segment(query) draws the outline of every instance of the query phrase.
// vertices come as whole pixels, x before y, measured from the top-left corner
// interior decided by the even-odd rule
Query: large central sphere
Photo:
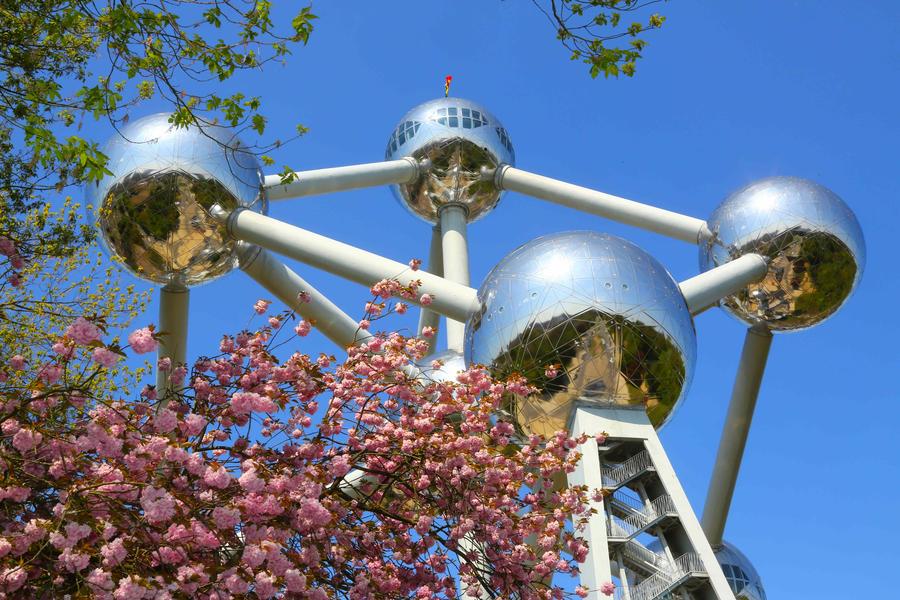
[[[496,206],[502,194],[490,178],[485,179],[482,174],[482,168],[493,169],[502,164],[514,165],[515,155],[508,134],[499,121],[482,106],[471,101],[458,98],[442,98],[421,104],[408,112],[401,120],[390,137],[385,154],[387,161],[410,156],[418,161],[428,161],[429,167],[417,180],[408,183],[392,186],[392,190],[402,205],[415,215],[431,223],[437,223],[441,207],[450,204],[460,204],[467,208],[469,222],[479,219]]]
[[[137,276],[155,283],[199,284],[225,274],[236,266],[235,242],[229,238],[223,226],[209,212],[215,204],[228,211],[241,207],[265,213],[267,206],[262,187],[262,173],[256,157],[243,146],[231,130],[222,127],[176,128],[168,122],[169,114],[160,113],[132,122],[102,150],[109,157],[107,168],[113,173],[87,190],[101,238],[110,253],[119,258],[128,269]]]
[[[722,300],[720,305],[737,318],[750,325],[763,325],[774,331],[793,331],[813,326],[835,313],[850,295],[860,280],[865,262],[865,246],[862,232],[854,213],[836,194],[814,182],[796,177],[771,177],[748,185],[729,196],[711,215],[708,225],[714,236],[700,248],[700,266],[703,272],[751,252],[769,258],[768,274],[760,281],[752,283],[736,294]]]
[[[477,293],[483,308],[466,323],[466,362],[488,365],[497,378],[520,373],[540,391],[530,397],[509,399],[507,409],[520,433],[549,435],[566,428],[576,401],[604,406],[643,408],[656,428],[665,423],[688,388],[696,356],[696,337],[693,321],[677,283],[657,260],[630,242],[606,234],[578,231],[544,236],[523,245],[504,258],[490,273]]]

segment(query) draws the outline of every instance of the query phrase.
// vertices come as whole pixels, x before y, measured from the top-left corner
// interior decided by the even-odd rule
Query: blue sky
[[[307,169],[380,160],[395,122],[412,106],[442,94],[443,76],[454,75],[452,94],[483,103],[502,120],[515,144],[518,167],[703,218],[728,194],[752,180],[776,174],[813,178],[838,193],[857,214],[866,236],[869,257],[861,286],[839,314],[816,329],[775,338],[725,536],[754,561],[772,599],[884,598],[886,585],[879,577],[898,563],[896,509],[900,485],[896,419],[898,352],[889,349],[900,331],[888,310],[900,293],[893,242],[898,218],[897,136],[900,131],[900,43],[896,34],[900,3],[767,0],[720,2],[674,0],[658,8],[668,19],[662,31],[654,33],[634,79],[591,80],[582,64],[570,61],[542,15],[526,0],[468,0],[421,2],[320,2],[314,9],[321,16],[309,45],[286,62],[238,81],[246,93],[263,95],[273,135],[288,135],[298,121],[310,127],[310,134],[276,153],[277,163]],[[715,309],[697,317],[698,363],[689,397],[661,435],[684,488],[700,514],[744,334],[742,325]],[[509,193],[496,210],[470,228],[472,282],[475,286],[506,253],[538,235],[574,229],[592,229],[626,237],[655,255],[679,281],[698,273],[696,247]],[[401,261],[426,256],[430,227],[408,215],[385,188],[276,203],[272,216]],[[193,290],[190,354],[213,353],[221,332],[244,327],[253,300],[264,295],[240,272]],[[351,314],[360,315],[367,290],[299,264],[294,268]],[[335,351],[323,337],[309,336],[304,351]],[[399,328],[413,328],[415,315],[392,322]]]

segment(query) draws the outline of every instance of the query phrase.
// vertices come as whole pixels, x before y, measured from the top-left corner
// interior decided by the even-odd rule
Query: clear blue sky
[[[278,151],[277,162],[303,169],[381,160],[390,130],[409,107],[442,94],[443,76],[454,75],[452,94],[482,102],[503,121],[515,145],[519,167],[703,218],[730,192],[755,179],[776,174],[809,177],[836,191],[855,210],[867,238],[868,262],[861,287],[837,316],[814,330],[776,337],[725,535],[758,566],[771,599],[887,598],[885,577],[899,562],[897,515],[900,485],[896,419],[898,355],[894,341],[900,334],[890,310],[900,291],[896,265],[900,83],[900,3],[894,1],[780,0],[706,1],[674,0],[658,8],[669,18],[663,30],[653,35],[635,79],[591,80],[582,64],[570,62],[543,16],[526,0],[456,0],[452,2],[317,2],[320,18],[310,44],[287,62],[240,81],[247,92],[264,96],[272,133],[289,132],[298,120],[312,129],[306,137]],[[688,399],[661,436],[696,511],[700,513],[745,329],[717,309],[697,317],[699,361]],[[697,274],[697,248],[509,193],[494,212],[470,228],[473,283],[477,285],[492,266],[511,249],[539,235],[573,229],[603,230],[632,240],[658,257],[678,280]],[[399,260],[426,256],[430,227],[410,217],[384,188],[275,204],[270,215]],[[241,273],[235,273],[193,292],[190,353],[213,353],[220,333],[244,327],[253,301],[262,295]],[[297,264],[294,268],[351,314],[360,314],[367,290]],[[335,351],[324,338],[310,336],[305,351]],[[414,314],[395,326],[413,327]]]

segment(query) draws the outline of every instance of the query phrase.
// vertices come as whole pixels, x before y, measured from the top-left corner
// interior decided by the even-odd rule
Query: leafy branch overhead
[[[161,100],[171,108],[174,125],[226,123],[239,129],[250,128],[262,135],[266,125],[259,97],[222,93],[221,83],[244,71],[255,70],[270,62],[284,59],[296,44],[307,44],[316,18],[309,7],[300,8],[291,19],[274,19],[270,0],[139,2],[128,0],[99,4],[61,0],[0,0],[0,227],[0,233],[16,238],[21,251],[42,252],[24,229],[22,214],[46,202],[44,195],[70,185],[99,180],[106,172],[106,159],[96,142],[82,137],[80,131],[85,119],[107,120],[115,126],[125,123],[136,104],[152,99]],[[86,238],[90,231],[84,230],[79,235]]]
[[[602,73],[604,77],[624,75],[633,77],[636,67],[636,61],[641,58],[647,43],[643,35],[662,26],[665,20],[664,16],[650,11],[649,7],[667,0],[550,0],[549,4],[536,0],[532,0],[551,22],[557,31],[557,37],[570,52],[572,60],[580,60],[589,66],[591,77],[595,78]]]

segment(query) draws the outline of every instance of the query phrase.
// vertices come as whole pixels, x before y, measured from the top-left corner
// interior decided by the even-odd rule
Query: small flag
[[[451,75],[447,75],[445,79],[445,97],[449,96],[449,92],[452,80],[453,79]]]

